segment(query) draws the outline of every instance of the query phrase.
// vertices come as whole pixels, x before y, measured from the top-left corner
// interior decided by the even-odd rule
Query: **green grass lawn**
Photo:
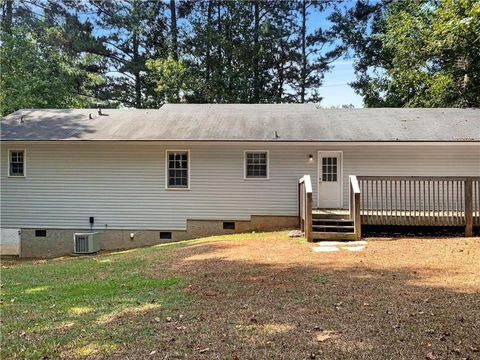
[[[147,346],[153,339],[153,323],[134,318],[127,326],[111,328],[110,324],[119,314],[136,313],[157,308],[168,314],[169,309],[185,306],[191,299],[180,290],[186,283],[187,279],[175,276],[159,276],[147,275],[139,271],[147,267],[152,247],[131,252],[106,254],[94,257],[83,257],[35,262],[4,263],[2,267],[2,341],[1,358],[35,358],[65,356],[83,356],[93,352],[98,355],[105,355],[114,350],[118,343],[127,343],[140,336]],[[180,245],[170,245],[155,253],[158,261],[167,256],[171,247],[176,247]]]

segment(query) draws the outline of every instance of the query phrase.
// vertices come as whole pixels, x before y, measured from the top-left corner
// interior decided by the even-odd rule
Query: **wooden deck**
[[[466,236],[472,236],[474,227],[480,226],[480,177],[464,176],[453,177],[392,176],[349,176],[349,209],[313,209],[311,180],[309,175],[304,175],[299,181],[299,225],[308,240],[331,238],[346,239],[361,239],[361,225],[392,225],[415,226],[464,226]]]
[[[361,200],[360,211],[362,224],[373,225],[399,225],[430,226],[465,226],[467,235],[471,236],[473,226],[480,226],[480,182],[478,177],[435,177],[401,176],[392,177],[388,176],[359,176],[358,180],[361,191]]]
[[[373,210],[363,210],[361,212],[362,224],[371,225],[403,225],[426,226],[466,226],[466,213],[463,211],[421,211],[416,210],[406,211],[393,211],[383,210],[379,211]],[[477,226],[480,225],[480,212],[473,212],[473,226]]]

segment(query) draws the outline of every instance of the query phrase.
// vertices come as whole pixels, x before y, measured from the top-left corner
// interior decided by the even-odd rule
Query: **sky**
[[[338,106],[345,104],[353,104],[356,108],[363,107],[362,98],[354,92],[354,90],[347,83],[354,81],[355,77],[352,60],[338,59],[340,60],[335,61],[333,69],[325,75],[323,86],[320,89],[320,93],[323,97],[321,105],[325,107]]]
[[[334,62],[330,71],[325,74],[323,86],[318,90],[323,98],[320,105],[326,107],[338,106],[351,104],[358,108],[363,107],[363,102],[361,97],[355,93],[353,89],[347,84],[355,80],[355,76],[352,59],[348,59],[340,58]],[[327,19],[330,14],[332,9],[327,9],[323,12],[313,11],[312,12],[307,23],[308,31],[313,32],[315,28],[321,27],[325,29],[331,27],[331,22]],[[353,1],[345,1],[344,6],[351,7]]]

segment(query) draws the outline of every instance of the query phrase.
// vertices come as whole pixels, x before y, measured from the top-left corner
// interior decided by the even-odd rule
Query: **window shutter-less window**
[[[9,175],[12,176],[24,176],[25,174],[25,154],[24,150],[10,150],[9,155]]]
[[[268,152],[264,151],[257,152],[245,152],[245,174],[246,178],[268,178]]]
[[[188,188],[189,182],[188,155],[189,155],[187,151],[168,151],[167,154],[167,183],[168,181],[167,188]]]

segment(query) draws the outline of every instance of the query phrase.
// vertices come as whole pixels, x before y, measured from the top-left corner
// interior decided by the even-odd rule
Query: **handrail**
[[[301,231],[305,233],[305,238],[309,241],[313,241],[312,226],[312,194],[313,194],[310,175],[305,175],[299,179],[298,187],[299,205],[299,224]]]
[[[350,175],[349,178],[350,190],[349,201],[349,205],[350,219],[353,220],[354,226],[354,232],[356,241],[361,239],[361,217],[360,200],[361,192],[359,184],[357,178],[358,177],[354,175]]]
[[[361,193],[360,188],[357,177],[358,176],[352,175],[349,176],[350,180],[350,183],[352,187],[353,192],[356,194],[357,193]]]
[[[305,192],[308,193],[313,193],[312,188],[311,182],[311,178],[310,175],[304,175],[303,177],[299,179],[299,183],[305,183]]]
[[[405,181],[412,180],[410,181],[418,180],[433,181],[437,180],[452,181],[464,181],[468,179],[471,179],[479,181],[480,177],[472,176],[369,176],[357,175],[357,180],[390,180]]]
[[[378,225],[465,226],[465,236],[472,236],[473,226],[480,226],[480,177],[476,176],[357,176],[361,191],[361,216],[364,224]]]

